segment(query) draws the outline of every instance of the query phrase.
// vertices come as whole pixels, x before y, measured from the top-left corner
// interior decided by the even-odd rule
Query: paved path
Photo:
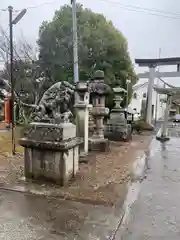
[[[41,196],[26,195],[21,193],[0,190],[0,240],[73,240],[100,240],[109,239],[117,225],[119,220],[120,214],[118,210],[109,207],[95,206],[88,204],[83,204],[75,202],[52,199]]]
[[[116,240],[165,240],[180,240],[180,138],[174,138],[176,137],[170,139],[170,141],[165,143],[161,143],[157,140],[153,140],[150,150],[150,156],[148,160],[148,166],[147,177],[142,184],[138,200],[134,204],[131,209],[129,223],[122,227],[116,236]],[[170,129],[170,136],[179,136],[180,128],[176,128]]]

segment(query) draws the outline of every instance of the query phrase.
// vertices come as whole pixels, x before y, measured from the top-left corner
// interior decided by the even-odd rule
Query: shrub
[[[133,125],[133,129],[139,133],[143,131],[153,131],[154,129],[153,125],[149,124],[146,122],[142,120],[140,120],[136,121]]]

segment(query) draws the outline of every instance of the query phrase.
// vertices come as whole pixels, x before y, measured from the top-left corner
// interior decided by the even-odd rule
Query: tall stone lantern
[[[90,89],[92,100],[93,109],[92,107],[92,115],[94,119],[94,129],[92,137],[89,140],[89,146],[90,150],[92,150],[107,151],[109,148],[109,140],[104,138],[104,125],[103,121],[105,116],[109,114],[109,109],[105,107],[105,96],[109,93],[110,89],[110,87],[104,83],[104,72],[100,70],[96,71],[94,76],[94,80],[91,84]]]
[[[110,118],[107,125],[106,126],[106,136],[111,140],[116,140],[114,141],[122,140],[126,140],[126,141],[131,139],[131,127],[128,123],[127,125],[127,120],[125,116],[126,113],[127,115],[127,110],[121,107],[121,103],[124,98],[126,97],[127,91],[119,86],[118,86],[114,88],[113,87],[114,97],[114,101],[115,105],[110,114]]]
[[[121,104],[127,93],[127,91],[119,86],[118,86],[114,88],[113,89],[114,95],[114,99],[113,99],[115,104],[114,108],[111,110],[110,117],[112,123],[118,123],[120,119],[124,119],[123,114],[120,113],[124,113],[124,109],[121,106]]]
[[[114,95],[114,99],[113,99],[115,103],[115,105],[114,109],[120,109],[121,107],[120,105],[125,96],[127,91],[124,89],[118,86],[114,88],[113,89]]]

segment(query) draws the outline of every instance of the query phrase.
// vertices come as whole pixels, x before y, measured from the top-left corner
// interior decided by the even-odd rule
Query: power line
[[[45,3],[34,5],[35,6],[24,7],[28,10],[29,9],[35,9],[41,7],[45,5],[54,4],[52,3],[59,1],[57,0],[52,0],[54,1],[43,2]],[[20,11],[22,10],[18,10],[16,11]]]
[[[35,9],[41,7],[45,5],[53,4],[53,3],[58,1],[59,0],[55,0],[51,1],[48,1],[41,4],[38,4],[33,6],[25,7],[27,9]],[[22,10],[23,9],[19,9],[17,10],[13,10],[13,12],[18,12]],[[0,9],[0,11],[8,11],[7,7],[6,9]]]
[[[130,11],[137,12],[146,13],[146,14],[155,16],[167,18],[172,19],[180,19],[180,13],[175,12],[171,12],[163,11],[156,9],[144,8],[139,6],[123,4],[119,2],[114,2],[107,0],[101,0],[99,1],[105,2],[111,5],[116,5],[120,6],[120,8]],[[170,15],[167,15],[168,14]]]
[[[149,15],[151,15],[161,17],[172,19],[180,19],[180,13],[177,12],[163,11],[159,9],[151,8],[147,8],[134,5],[120,3],[120,2],[113,1],[107,0],[101,0],[99,1],[105,2],[111,5],[117,5],[121,8],[128,11],[138,12],[145,13]],[[35,9],[41,7],[45,5],[53,4],[55,2],[59,0],[54,0],[52,1],[44,2],[44,3],[32,6],[26,7],[24,8],[29,9]],[[14,10],[14,12],[18,12],[22,10],[23,9],[18,9],[20,10]],[[6,11],[9,9],[0,9],[0,11]]]
[[[125,7],[129,7],[143,10],[147,11],[151,11],[164,14],[176,15],[180,17],[180,13],[178,12],[163,11],[159,9],[151,8],[147,8],[135,5],[125,4],[124,4],[120,2],[116,2],[108,0],[100,0],[102,1],[109,2],[107,3],[117,4]]]
[[[111,5],[116,5],[120,6],[120,8],[124,9],[124,10],[136,12],[145,13],[149,15],[158,16],[156,17],[161,17],[169,19],[175,19],[179,20],[180,18],[180,13],[177,12],[163,11],[159,9],[151,8],[147,8],[134,5],[126,4],[125,4],[118,2],[107,0],[98,0],[104,2],[105,2]],[[24,8],[29,9],[35,9],[41,7],[45,5],[53,4],[55,2],[59,0],[54,0],[52,1],[44,2],[44,3],[32,6],[26,7]],[[23,9],[18,9],[20,10],[14,10],[14,12],[18,12],[22,10]],[[6,11],[9,9],[0,9],[0,11]]]

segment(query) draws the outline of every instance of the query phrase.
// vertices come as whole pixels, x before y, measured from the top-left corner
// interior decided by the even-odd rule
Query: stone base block
[[[130,124],[124,124],[126,125],[118,124],[107,124],[105,128],[105,134],[104,132],[105,137],[112,141],[124,141],[128,142],[128,141],[132,140],[132,128]]]
[[[165,142],[170,140],[171,139],[167,136],[156,136],[156,139],[162,142]]]
[[[76,126],[71,123],[54,124],[40,123],[32,123],[24,131],[24,137],[19,140],[20,145],[24,147],[24,153],[25,175],[26,179],[41,180],[45,180],[50,181],[63,186],[67,184],[70,179],[74,177],[79,169],[79,146],[81,142],[81,138],[74,137],[76,134]]]
[[[84,152],[80,152],[79,163],[88,163],[88,153]]]
[[[71,178],[75,177],[75,176],[79,169],[79,148],[78,146],[74,146],[74,147],[63,152],[58,151],[54,151],[47,149],[29,148],[25,148],[24,152],[25,176],[27,179],[38,180],[50,181],[60,185],[62,186],[66,185]]]
[[[68,141],[57,143],[59,142],[38,142],[33,140],[29,140],[25,138],[20,139],[20,143],[24,148],[24,157],[25,173],[25,177],[28,179],[44,181],[49,181],[53,182],[62,186],[66,185],[71,178],[74,178],[79,169],[79,150],[80,138],[74,138]]]
[[[106,139],[95,139],[91,138],[93,139],[89,139],[89,150],[92,151],[108,152],[110,150],[109,145],[109,140],[105,138]]]
[[[111,133],[107,133],[106,132],[105,137],[112,141],[122,141],[127,142],[132,140],[132,134],[127,134],[129,135],[125,134],[121,133],[123,132],[119,133],[117,132],[113,132]]]
[[[166,133],[163,137],[162,130],[161,128],[160,128],[156,136],[156,139],[162,142],[164,142],[170,140],[169,136],[168,135],[168,130],[166,130]]]

